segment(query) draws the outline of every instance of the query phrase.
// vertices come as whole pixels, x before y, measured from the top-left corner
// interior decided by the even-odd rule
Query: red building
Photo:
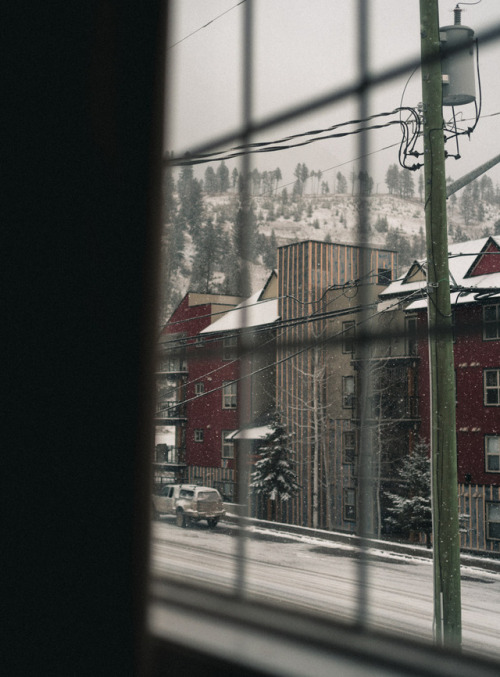
[[[464,549],[500,552],[500,261],[500,241],[493,236],[479,240],[451,245],[449,258],[452,309],[454,318],[454,357],[456,380],[456,427],[459,501],[462,528],[461,544]],[[430,432],[430,397],[428,344],[424,338],[418,341],[419,366],[418,389],[419,397],[420,435],[428,441]],[[407,296],[425,287],[425,264],[415,263],[404,277],[387,288],[387,294]],[[417,300],[406,307],[407,318],[415,318],[417,324],[425,333],[427,322],[426,300]]]
[[[186,481],[190,478],[186,467],[192,454],[193,425],[201,427],[202,413],[206,407],[199,405],[197,398],[206,383],[199,378],[214,367],[215,356],[200,348],[200,342],[197,337],[202,330],[220,318],[241,301],[240,297],[215,294],[202,294],[189,292],[183,299],[162,330],[159,341],[159,355],[157,373],[157,410],[155,419],[157,442],[156,448],[155,469],[156,479],[163,481],[179,480]]]
[[[166,325],[161,336],[167,371],[158,371],[158,409],[156,421],[158,427],[175,426],[176,460],[182,462],[183,473],[180,468],[177,476],[188,482],[218,488],[226,500],[235,500],[236,450],[231,435],[273,408],[275,381],[275,339],[273,326],[277,319],[276,274],[272,273],[263,289],[239,304],[240,298],[215,295],[187,294]],[[248,374],[248,378],[241,380],[242,370]]]

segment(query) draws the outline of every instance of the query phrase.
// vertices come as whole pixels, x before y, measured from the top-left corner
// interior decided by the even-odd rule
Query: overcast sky
[[[253,118],[258,120],[351,83],[357,74],[357,0],[254,0],[255,13],[254,98]],[[172,10],[168,38],[168,122],[165,147],[178,153],[194,149],[200,144],[237,128],[241,120],[241,67],[243,4],[238,5],[240,0],[175,0],[170,3]],[[376,73],[420,54],[419,0],[370,0],[370,63],[372,72]],[[464,136],[460,142],[461,160],[447,159],[447,175],[456,179],[500,152],[500,42],[500,38],[494,45],[478,47],[482,89],[482,116],[470,141]],[[343,139],[326,140],[301,148],[254,156],[254,165],[260,171],[281,168],[284,184],[294,182],[293,171],[298,162],[305,162],[310,170],[321,170],[332,190],[338,170],[348,177],[358,152],[356,135]],[[352,99],[267,131],[253,140],[262,141],[348,121],[358,117],[357,102]],[[409,79],[407,74],[371,94],[370,113],[382,113],[404,105],[414,107],[421,101],[420,69]],[[483,0],[477,5],[462,3],[462,24],[472,27],[479,39],[482,31],[500,24],[500,0]],[[396,147],[372,154],[370,171],[380,192],[386,192],[385,173],[388,166],[399,161]],[[369,133],[370,152],[401,141],[398,125]],[[456,0],[440,0],[440,26],[452,24]],[[466,120],[475,116],[474,104],[454,109]],[[495,183],[500,183],[499,165],[488,173]],[[207,165],[202,165],[197,174],[202,177]],[[229,160],[228,167],[238,166],[237,160]],[[445,108],[445,117],[451,116],[451,108]],[[454,144],[448,151],[456,152]]]

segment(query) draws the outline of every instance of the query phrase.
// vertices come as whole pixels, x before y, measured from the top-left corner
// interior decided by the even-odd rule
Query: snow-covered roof
[[[254,440],[263,439],[272,432],[272,427],[265,425],[256,427],[241,429],[230,434],[226,436],[226,439],[243,440]]]
[[[201,331],[200,334],[216,333],[271,324],[275,322],[279,319],[278,310],[278,302],[276,298],[258,301],[263,291],[262,289],[234,308],[228,311],[224,316]]]
[[[500,289],[500,272],[493,272],[480,275],[469,276],[471,269],[482,257],[487,244],[491,243],[500,248],[500,239],[491,236],[483,238],[449,245],[449,260],[450,282],[451,287],[463,287],[474,290]],[[426,284],[425,274],[426,270],[426,261],[416,261],[405,274],[390,284],[380,295],[382,299],[396,296],[400,297],[407,296],[411,293],[425,288]],[[452,305],[468,303],[472,302],[477,295],[477,291],[469,292],[452,292],[451,297]],[[413,302],[407,309],[412,310],[426,307],[426,299],[422,298]],[[424,274],[418,274],[420,270]],[[500,268],[500,263],[496,268]]]

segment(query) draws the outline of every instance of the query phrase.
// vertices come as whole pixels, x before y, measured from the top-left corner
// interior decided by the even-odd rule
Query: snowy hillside
[[[256,236],[253,260],[248,263],[252,289],[252,293],[261,287],[275,264],[274,248],[304,239],[356,244],[359,219],[359,197],[346,194],[302,195],[299,200],[285,199],[278,192],[271,197],[251,196],[251,210]],[[239,204],[236,193],[230,191],[223,194],[202,197],[202,226],[196,233],[193,229],[183,228],[182,265],[177,266],[170,282],[172,290],[169,305],[170,312],[187,291],[201,291],[199,279],[195,280],[193,273],[196,254],[204,245],[200,245],[204,224],[209,218],[217,225],[219,236],[225,238],[225,250],[210,262],[211,268],[208,291],[219,291],[223,289],[227,274],[228,258],[236,259],[228,243],[234,240],[234,225]],[[405,199],[389,194],[378,194],[365,197],[370,227],[369,244],[399,251],[399,274],[415,259],[425,256],[425,228],[424,205],[418,198]],[[480,208],[469,214],[463,207],[460,196],[448,199],[448,227],[450,243],[477,238],[493,233],[499,226],[500,211],[496,203],[482,200]]]

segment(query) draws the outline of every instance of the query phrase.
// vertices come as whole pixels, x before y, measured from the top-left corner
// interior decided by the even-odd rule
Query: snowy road
[[[356,617],[358,565],[355,553],[350,547],[320,540],[287,535],[284,539],[257,531],[247,541],[246,587],[248,595],[302,607],[347,620]],[[396,633],[432,640],[432,564],[429,560],[377,553],[373,553],[369,568],[368,599],[369,609],[368,624]],[[236,531],[221,524],[215,531],[210,531],[203,523],[186,530],[177,528],[172,521],[162,520],[153,524],[152,570],[156,574],[189,580],[228,590],[236,584]],[[462,567],[462,604],[464,649],[500,658],[500,574]]]

